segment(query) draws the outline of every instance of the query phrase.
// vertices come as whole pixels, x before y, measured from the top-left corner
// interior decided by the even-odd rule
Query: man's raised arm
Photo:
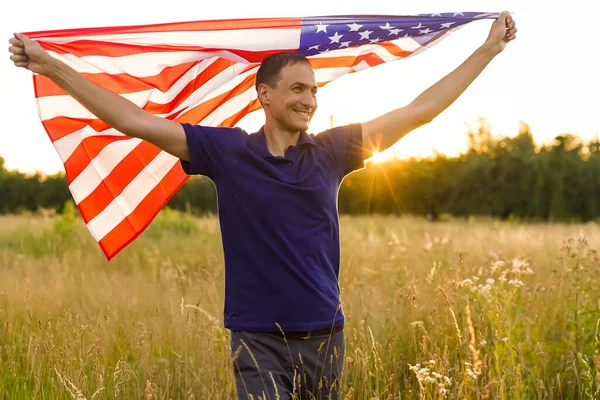
[[[110,126],[126,135],[142,139],[155,145],[166,152],[186,161],[190,158],[184,128],[177,122],[158,117],[145,111],[127,99],[92,82],[64,63],[52,57],[35,41],[29,39],[23,35],[17,34],[15,38],[11,38],[9,50],[12,54],[10,58],[15,65],[46,76],[59,86],[98,118]]]
[[[493,24],[487,39],[484,44],[480,47],[456,69],[426,90],[407,106],[397,109],[362,124],[362,135],[365,158],[371,157],[373,151],[382,152],[413,130],[430,122],[454,102],[467,88],[491,61],[498,54],[504,49],[507,43],[514,39],[517,31],[514,20],[508,13],[503,12]]]

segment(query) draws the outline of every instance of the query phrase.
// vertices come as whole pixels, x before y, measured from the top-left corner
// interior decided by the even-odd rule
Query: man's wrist
[[[43,61],[44,71],[44,75],[51,79],[56,76],[60,74],[62,69],[65,65],[63,62],[54,58],[47,54],[47,59]]]
[[[497,43],[491,43],[486,41],[478,50],[483,56],[487,58],[492,59],[496,56],[502,51],[501,46]]]

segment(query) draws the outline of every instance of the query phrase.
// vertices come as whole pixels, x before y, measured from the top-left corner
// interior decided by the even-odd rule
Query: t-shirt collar
[[[252,143],[255,150],[261,157],[265,158],[269,158],[274,156],[269,152],[266,142],[264,131],[264,125],[256,133],[250,134],[248,139]],[[305,131],[301,131],[299,139],[297,146],[315,146],[316,144],[313,137]]]

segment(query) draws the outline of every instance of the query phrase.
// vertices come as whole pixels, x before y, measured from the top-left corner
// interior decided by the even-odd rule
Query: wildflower
[[[496,272],[498,270],[503,268],[505,264],[505,262],[501,260],[497,260],[499,261],[494,261],[492,264],[492,273]]]
[[[478,376],[477,372],[472,370],[469,368],[467,368],[467,373],[473,380],[477,380]]]
[[[484,286],[480,285],[479,292],[479,294],[486,298],[489,298],[491,294],[492,289],[492,285],[488,283],[487,282]]]
[[[523,272],[521,271],[525,271],[528,266],[529,268],[529,265],[527,261],[519,259],[513,259],[512,264],[512,273],[518,274]]]
[[[461,282],[461,286],[468,285],[466,284],[472,285],[473,283],[473,281],[471,279],[467,278],[465,279]]]

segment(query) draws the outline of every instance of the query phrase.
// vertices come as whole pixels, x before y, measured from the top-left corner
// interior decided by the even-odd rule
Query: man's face
[[[291,132],[306,131],[317,107],[316,93],[318,88],[316,82],[314,73],[309,64],[303,62],[286,66],[280,71],[279,80],[274,88],[266,87],[268,99],[268,103],[265,107],[266,112],[283,128]]]

